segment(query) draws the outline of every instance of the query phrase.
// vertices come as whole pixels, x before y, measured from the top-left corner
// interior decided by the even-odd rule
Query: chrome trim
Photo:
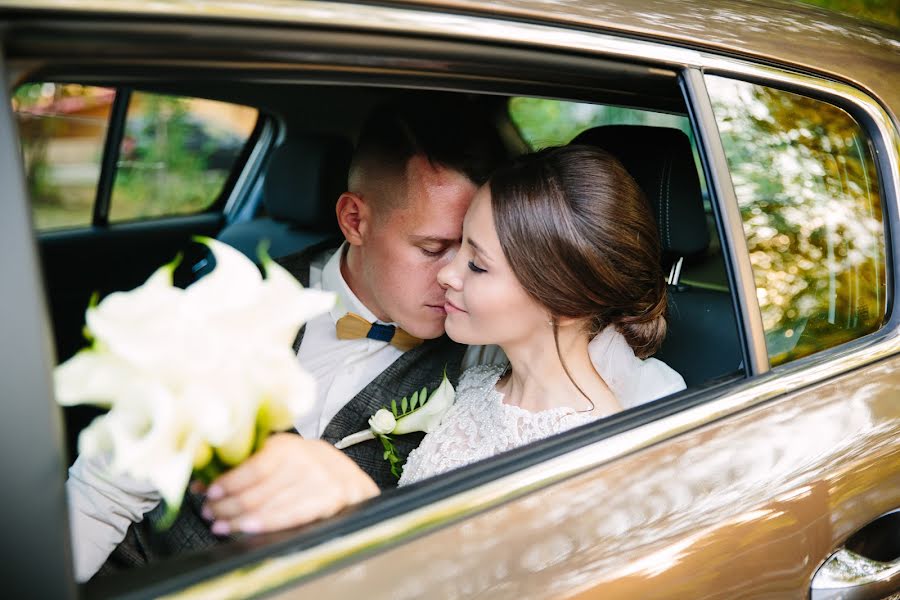
[[[739,309],[737,320],[741,322],[750,375],[758,375],[769,371],[769,360],[765,340],[765,330],[758,302],[756,286],[738,202],[710,98],[707,92],[703,74],[698,68],[687,68],[682,75],[697,129],[698,143],[704,148],[711,187],[714,191],[713,198],[722,225],[720,232],[723,238],[723,251],[729,256],[731,279]]]
[[[900,559],[888,563],[873,560],[846,549],[842,548],[826,560],[814,576],[811,586],[811,600],[861,600],[868,598],[881,597],[883,593],[890,594],[889,587],[900,578]]]
[[[639,60],[670,68],[689,67],[714,70],[733,77],[747,77],[773,85],[791,85],[850,104],[868,114],[885,143],[889,168],[882,191],[886,203],[894,203],[890,214],[896,217],[900,179],[900,139],[886,111],[871,98],[851,86],[705,52],[632,39],[619,39],[608,34],[566,29],[564,25],[551,26],[500,20],[484,16],[462,16],[408,8],[287,0],[180,2],[165,0],[143,3],[120,0],[0,0],[0,7],[53,11],[52,18],[60,18],[61,11],[132,14],[152,17],[239,20],[397,33],[415,31],[417,35],[576,51],[632,61]],[[788,393],[900,353],[900,337],[896,328],[887,328],[861,340],[779,369],[779,378],[765,377],[740,383],[726,395],[552,459],[307,550],[246,565],[170,596],[183,598],[228,597],[253,594],[289,583],[316,571],[489,508],[610,461]]]

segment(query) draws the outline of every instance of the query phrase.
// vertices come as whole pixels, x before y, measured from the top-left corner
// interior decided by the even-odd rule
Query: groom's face
[[[443,335],[446,315],[444,308],[444,292],[436,280],[438,271],[450,262],[459,248],[465,213],[477,189],[476,185],[460,172],[430,164],[424,157],[414,156],[407,164],[405,182],[389,187],[385,193],[403,194],[391,208],[376,210],[368,233],[362,258],[365,287],[371,292],[369,307],[380,319],[394,322],[411,334],[426,340]]]

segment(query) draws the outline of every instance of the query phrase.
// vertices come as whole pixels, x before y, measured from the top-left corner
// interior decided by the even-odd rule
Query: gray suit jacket
[[[398,399],[424,387],[433,390],[439,385],[445,368],[452,383],[457,384],[461,363],[466,347],[443,337],[433,340],[428,340],[418,347],[406,352],[364,388],[337,413],[323,432],[323,439],[333,444],[348,434],[367,429],[369,417],[393,399]],[[167,531],[157,531],[157,525],[164,515],[164,507],[160,506],[145,515],[144,520],[131,526],[124,539],[98,573],[108,573],[183,553],[202,550],[227,540],[213,535],[200,515],[203,497],[188,492],[178,517]],[[383,457],[383,447],[377,439],[350,446],[343,451],[384,489],[396,486],[397,480],[391,473],[389,464]],[[277,261],[308,287],[310,262],[318,254],[336,246],[335,241],[328,241]],[[421,442],[425,434],[415,433],[394,438],[394,445],[404,457]],[[304,332],[301,328],[293,348],[298,351]]]

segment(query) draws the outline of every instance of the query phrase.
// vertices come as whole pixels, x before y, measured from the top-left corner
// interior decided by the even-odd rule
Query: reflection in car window
[[[135,92],[130,99],[110,206],[109,221],[120,221],[159,216],[197,213],[211,206],[221,193],[230,172],[257,123],[258,111],[254,108],[214,101]]]
[[[16,117],[24,163],[27,187],[31,201],[34,224],[37,231],[79,226],[84,227],[91,223],[101,160],[111,109],[116,93],[114,89],[70,84],[44,82],[24,84],[15,90],[12,100],[12,107]]]
[[[885,240],[874,153],[861,127],[843,110],[817,100],[753,84],[708,75],[707,82],[741,212],[766,335],[768,353],[773,366],[859,337],[879,328],[885,313]]]

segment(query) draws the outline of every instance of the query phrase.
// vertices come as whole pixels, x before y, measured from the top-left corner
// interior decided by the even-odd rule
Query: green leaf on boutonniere
[[[393,398],[391,401],[391,410],[395,417],[398,415],[397,405],[397,401]]]
[[[407,397],[404,397],[401,402],[401,409],[402,413],[406,413],[409,409],[409,405]],[[415,399],[415,396],[412,397]]]
[[[398,479],[401,477],[404,460],[400,455],[389,437],[385,435],[381,435],[377,437],[381,442],[385,450],[382,457],[389,462],[391,473]]]

